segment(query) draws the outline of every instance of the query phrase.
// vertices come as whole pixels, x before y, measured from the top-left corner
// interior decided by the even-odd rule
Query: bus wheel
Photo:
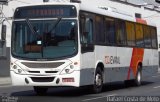
[[[98,93],[102,91],[103,83],[103,73],[101,69],[101,68],[98,67],[96,70],[94,80],[93,91],[94,93]]]
[[[142,81],[142,69],[140,65],[138,65],[138,68],[135,80],[135,84],[136,86],[140,86]]]
[[[37,94],[38,95],[45,95],[47,92],[48,88],[46,87],[34,86],[34,90]]]

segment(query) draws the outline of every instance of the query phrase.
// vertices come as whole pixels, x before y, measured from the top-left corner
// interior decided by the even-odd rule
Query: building
[[[160,44],[160,22],[158,22],[160,18],[160,4],[155,2],[154,0],[105,0],[107,1],[101,0],[93,0],[93,4],[97,4],[97,6],[103,6],[104,4],[108,6],[109,7],[113,8],[118,11],[124,12],[133,16],[141,18],[148,21],[156,24],[158,29],[157,28],[158,36],[158,41]],[[1,65],[0,69],[6,70],[3,72],[4,71],[0,71],[0,76],[5,74],[6,72],[8,76],[9,74],[9,57],[10,52],[9,52],[11,44],[11,39],[10,41],[11,36],[12,18],[15,8],[19,6],[32,4],[33,2],[36,3],[43,3],[43,0],[0,0],[1,3],[2,1],[0,8],[1,12],[0,13],[0,25],[1,27],[2,23],[6,25],[7,29],[6,42],[5,44],[1,44],[3,46],[0,46],[0,65]],[[55,0],[48,0],[51,2]],[[65,2],[67,0],[61,0],[62,1],[64,1]],[[55,1],[59,1],[60,1],[60,0],[57,0]],[[0,26],[0,30],[1,32],[1,28]],[[0,36],[1,40],[3,40],[2,39]],[[0,42],[1,43],[3,42],[0,41]]]

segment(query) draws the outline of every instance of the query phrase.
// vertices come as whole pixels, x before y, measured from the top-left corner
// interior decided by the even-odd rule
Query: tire
[[[37,95],[45,95],[47,92],[48,88],[46,87],[35,86],[33,87],[35,92],[36,92]]]
[[[92,92],[95,93],[100,93],[102,91],[103,83],[103,73],[100,67],[97,67],[95,74],[94,80],[94,84],[92,88]]]
[[[138,68],[135,80],[135,84],[136,86],[140,86],[142,83],[142,69],[140,65],[138,65]]]

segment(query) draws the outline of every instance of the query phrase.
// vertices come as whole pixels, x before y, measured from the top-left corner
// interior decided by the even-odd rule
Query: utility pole
[[[6,27],[7,29],[6,25],[4,25],[5,18],[3,12],[3,5],[8,5],[8,0],[0,0],[0,6],[1,4],[0,11],[0,19],[1,33],[0,46],[0,57],[4,57],[5,59],[6,55]]]

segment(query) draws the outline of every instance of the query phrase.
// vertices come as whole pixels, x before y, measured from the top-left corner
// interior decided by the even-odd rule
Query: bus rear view
[[[34,6],[19,7],[15,11],[12,30],[11,64],[10,71],[13,85],[17,85],[19,86],[23,85],[30,86],[34,86],[35,91],[38,93],[46,92],[47,88],[41,86],[79,86],[79,68],[78,39],[77,13],[77,9],[75,5],[38,5]]]

